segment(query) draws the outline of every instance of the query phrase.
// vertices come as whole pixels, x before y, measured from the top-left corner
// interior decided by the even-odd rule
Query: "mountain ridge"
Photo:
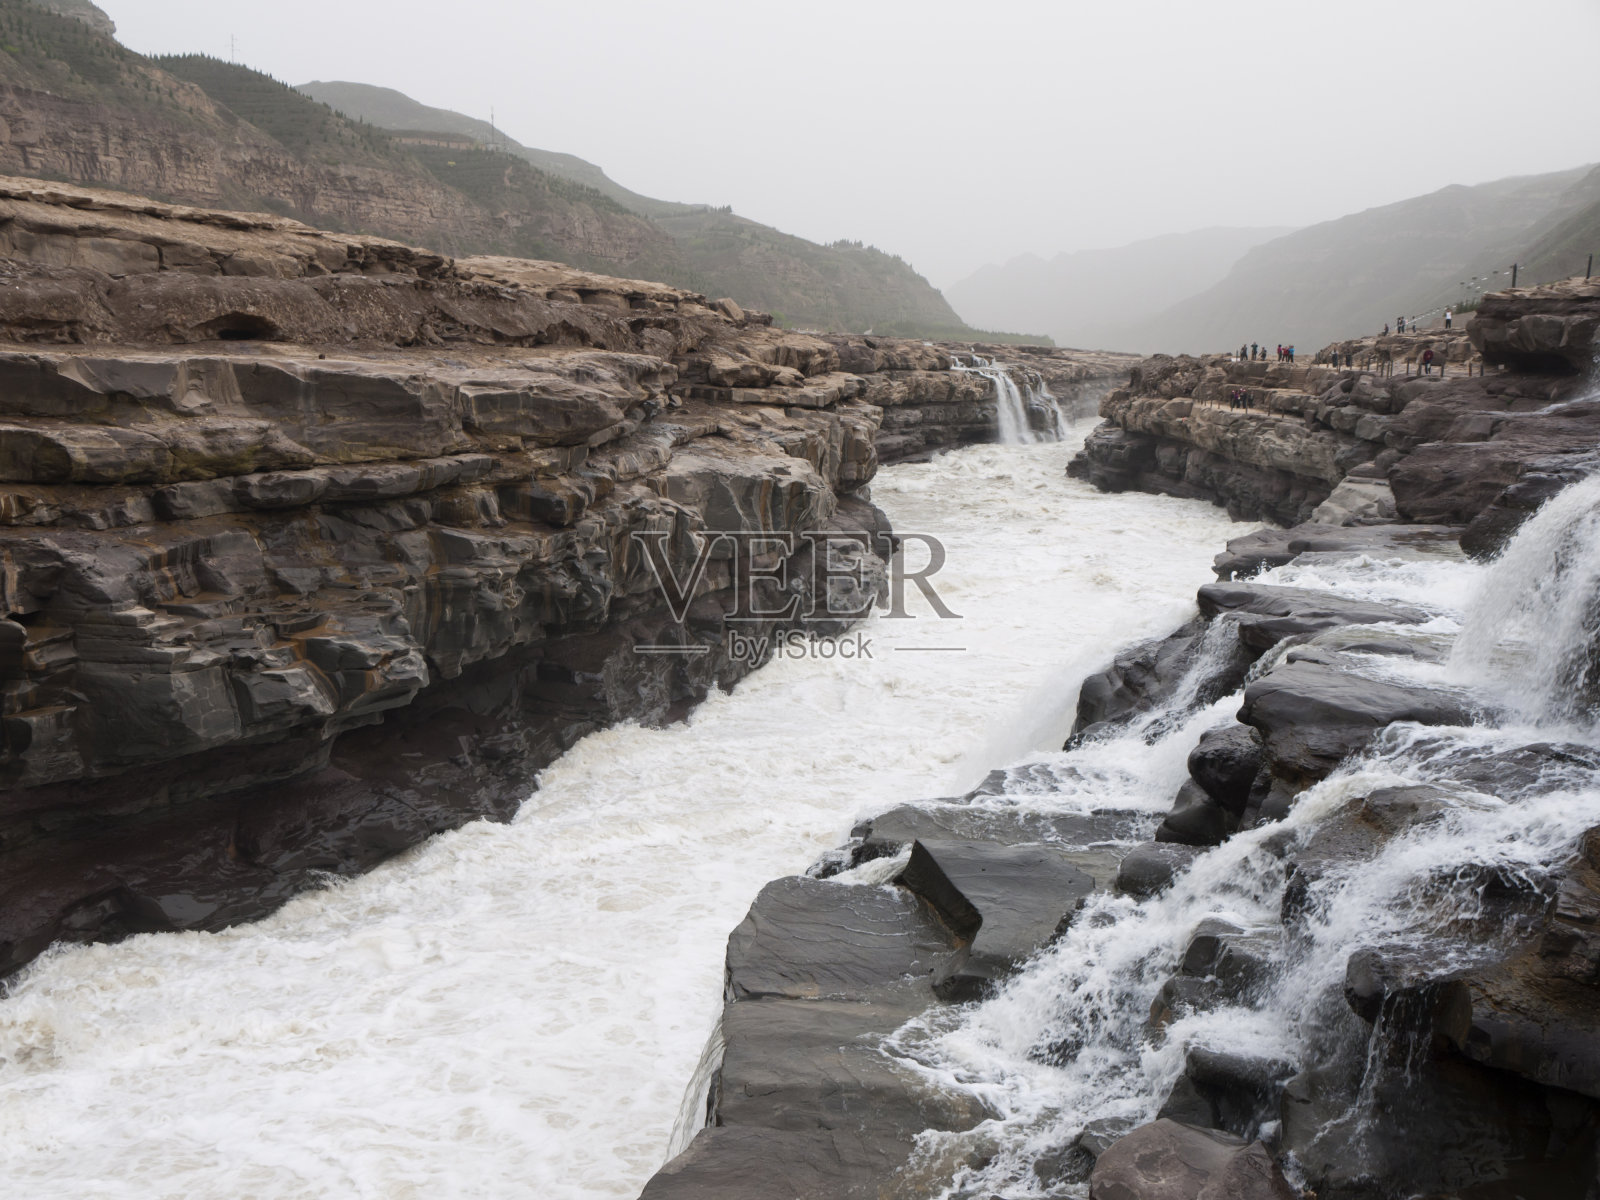
[[[1172,353],[1220,351],[1247,341],[1284,342],[1305,349],[1373,332],[1394,319],[1435,316],[1473,294],[1461,285],[1477,279],[1479,292],[1508,284],[1511,264],[1525,262],[1525,252],[1591,199],[1600,200],[1600,173],[1588,165],[1557,172],[1505,178],[1478,185],[1455,185],[1311,226],[1246,251],[1223,281],[1129,327],[1129,336]],[[1558,262],[1554,244],[1539,265],[1547,279],[1531,271],[1519,275],[1522,282],[1554,281],[1583,268]]]
[[[1245,251],[1291,231],[1289,227],[1252,228],[1214,227],[1182,233],[1157,236],[1116,247],[1060,253],[1048,259],[1032,254],[1018,255],[1004,264],[986,266],[947,290],[951,303],[975,322],[1043,327],[1060,345],[1119,345],[1145,350],[1158,348],[1127,341],[1129,325],[1148,313],[1161,310],[1223,279]]]
[[[555,261],[613,276],[652,279],[774,313],[786,325],[824,330],[983,340],[1031,340],[971,329],[931,284],[896,256],[851,242],[820,246],[714,208],[653,201],[618,186],[598,168],[574,156],[537,152],[498,135],[487,145],[442,146],[423,138],[397,138],[252,69],[205,56],[144,57],[109,36],[110,22],[88,0],[0,0],[0,173],[121,190],[173,202],[289,216],[332,230],[380,235],[452,255],[501,254]]]

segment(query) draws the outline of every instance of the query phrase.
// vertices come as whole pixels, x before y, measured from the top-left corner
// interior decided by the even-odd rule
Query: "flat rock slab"
[[[931,1129],[951,1131],[970,1129],[991,1115],[973,1094],[936,1087],[927,1077],[904,1066],[882,1048],[885,1038],[921,1010],[921,1005],[768,999],[735,1001],[726,1007],[722,1028],[727,1047],[721,1069],[716,1121],[721,1126],[752,1126],[794,1132],[825,1130],[856,1131],[864,1141],[884,1140],[895,1145],[909,1145],[919,1133]]]
[[[1213,571],[1223,580],[1240,580],[1266,569],[1287,564],[1305,554],[1364,553],[1391,558],[1412,558],[1456,552],[1464,527],[1445,525],[1412,525],[1344,527],[1306,523],[1289,529],[1267,529],[1228,542],[1226,551],[1215,558]]]
[[[1369,602],[1312,590],[1247,583],[1218,583],[1201,587],[1197,596],[1202,615],[1209,619],[1228,613],[1238,617],[1240,640],[1257,652],[1265,652],[1284,638],[1315,633],[1342,626],[1397,623],[1414,624],[1427,620],[1427,613],[1408,607]]]
[[[1404,721],[1430,725],[1460,725],[1472,720],[1467,704],[1440,690],[1387,683],[1356,675],[1333,662],[1296,653],[1247,688],[1238,719],[1262,731],[1273,776],[1303,785],[1326,777],[1340,761],[1365,748],[1378,732],[1391,723]]]
[[[910,1153],[911,1145],[898,1146],[847,1131],[829,1130],[797,1132],[742,1126],[703,1129],[686,1150],[655,1175],[642,1191],[640,1200],[879,1200],[881,1186],[904,1164]]]
[[[1062,852],[1046,845],[1001,846],[992,843],[957,841],[917,841],[899,881],[932,904],[970,944],[935,978],[935,992],[943,999],[965,1000],[981,996],[1051,941],[1064,928],[1096,885],[1092,877],[1072,864]]]
[[[1149,814],[1113,810],[1089,814],[1049,814],[1013,809],[1000,809],[977,804],[960,803],[944,805],[900,806],[863,823],[855,832],[863,838],[862,859],[892,856],[913,842],[988,842],[1004,845],[1049,845],[1067,862],[1090,876],[1100,886],[1110,886],[1128,845],[1148,837]]]
[[[728,943],[727,981],[729,998],[769,997],[874,1000],[920,996],[931,1002],[933,976],[955,953],[956,941],[925,901],[902,889],[846,885],[793,876],[767,884]]]

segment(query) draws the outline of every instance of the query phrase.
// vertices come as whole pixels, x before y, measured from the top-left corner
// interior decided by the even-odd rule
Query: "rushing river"
[[[36,1198],[517,1197],[633,1197],[664,1157],[685,1090],[719,1011],[724,941],[765,881],[802,870],[864,813],[968,788],[993,767],[1061,742],[1080,680],[1126,642],[1166,631],[1191,613],[1193,593],[1225,539],[1247,531],[1206,505],[1138,494],[1103,495],[1063,474],[1086,426],[1059,445],[975,448],[882,473],[873,492],[901,530],[932,533],[945,543],[949,562],[933,582],[961,620],[870,621],[872,661],[778,660],[672,729],[623,727],[588,737],[544,774],[541,788],[511,825],[479,823],[432,840],[365,877],[299,898],[267,921],[217,934],[157,935],[54,952],[34,966],[0,1007],[0,1172],[9,1193]]]
[[[1571,488],[1525,525],[1499,562],[1486,568],[1451,552],[1423,556],[1311,555],[1262,576],[1260,581],[1421,608],[1432,616],[1421,624],[1368,627],[1357,636],[1408,644],[1416,657],[1354,653],[1348,661],[1359,676],[1453,690],[1481,714],[1472,726],[1443,728],[1396,724],[1372,748],[1299,797],[1286,820],[1238,834],[1202,857],[1167,893],[1143,902],[1109,892],[1091,897],[1066,934],[992,999],[967,1008],[939,1010],[896,1035],[900,1052],[941,1081],[978,1092],[998,1116],[971,1133],[929,1136],[925,1141],[953,1195],[1085,1196],[1083,1179],[1066,1188],[1040,1178],[1034,1164],[1062,1152],[1092,1122],[1119,1132],[1155,1119],[1192,1049],[1306,1066],[1344,1063],[1363,1086],[1345,1108],[1335,1102],[1309,1150],[1316,1157],[1351,1160],[1378,1108],[1366,1096],[1381,1075],[1374,1030],[1353,1016],[1343,994],[1347,962],[1361,949],[1414,955],[1439,975],[1496,957],[1516,929],[1484,932],[1484,877],[1537,881],[1573,858],[1580,835],[1600,823],[1600,771],[1584,748],[1600,746],[1594,710],[1600,682],[1593,650],[1600,628],[1600,479],[1599,475]],[[1182,691],[1165,708],[1082,748],[1030,756],[991,804],[1038,812],[1165,808],[1186,775],[1185,757],[1202,732],[1230,721],[1242,702],[1239,693],[1200,708]],[[1284,843],[1302,847],[1378,789],[1418,786],[1437,791],[1439,810],[1374,851],[1321,874],[1298,907],[1309,915],[1295,936],[1284,935]],[[1265,947],[1265,980],[1242,997],[1178,1016],[1163,1030],[1152,1026],[1151,1007],[1204,921],[1224,921]],[[1544,767],[1531,774],[1514,769],[1518,754],[1544,756]],[[1234,636],[1225,617],[1212,626],[1216,643]],[[1578,749],[1552,756],[1552,740]]]

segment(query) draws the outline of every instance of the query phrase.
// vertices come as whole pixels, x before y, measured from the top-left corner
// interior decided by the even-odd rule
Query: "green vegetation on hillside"
[[[484,147],[492,145],[542,171],[603,195],[630,212],[649,219],[671,236],[677,251],[672,262],[658,257],[632,272],[709,294],[732,296],[746,306],[771,312],[790,327],[863,331],[926,338],[1015,340],[1048,344],[1049,338],[981,333],[967,326],[937,290],[900,258],[857,242],[841,241],[825,247],[736,215],[729,206],[692,205],[646,197],[619,185],[596,166],[577,157],[525,147],[488,122],[456,112],[426,106],[393,89],[348,82],[314,82],[299,90],[403,137],[429,133],[472,139]],[[463,163],[461,151],[439,154],[422,145],[409,146],[437,174],[488,204],[483,185],[445,173],[440,161]]]
[[[69,98],[103,99],[108,91],[129,85],[137,92],[147,91],[138,75],[139,56],[91,28],[81,20],[46,11],[27,0],[0,0],[0,82],[41,88]]]
[[[149,60],[168,74],[199,86],[209,97],[245,121],[271,136],[289,151],[308,161],[328,162],[373,161],[399,166],[401,157],[386,134],[363,123],[353,121],[266,74],[209,56],[189,55],[157,57]]]

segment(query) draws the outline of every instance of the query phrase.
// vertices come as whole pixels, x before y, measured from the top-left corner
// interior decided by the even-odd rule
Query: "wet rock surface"
[[[936,975],[934,989],[941,999],[960,1001],[981,998],[1065,928],[1095,885],[1093,878],[1072,864],[1069,854],[1047,846],[1005,846],[982,842],[918,841],[913,844],[908,863],[896,881],[932,904],[966,944]]]
[[[928,1011],[981,998],[1059,936],[1097,885],[1088,864],[1111,873],[1150,820],[1133,813],[1027,815],[987,806],[992,780],[965,798],[896,807],[856,827],[851,844],[825,857],[812,874],[769,884],[729,941],[723,1058],[708,1100],[706,1129],[652,1180],[644,1196],[917,1196],[933,1185],[912,1160],[916,1135],[927,1130],[968,1131],[992,1116],[976,1097],[902,1062],[890,1035]],[[1042,792],[1049,784],[1043,770],[1031,783]],[[882,883],[866,882],[860,874],[876,870]]]
[[[1295,1200],[1295,1195],[1265,1147],[1210,1129],[1201,1129],[1163,1118],[1115,1142],[1097,1159],[1090,1183],[1090,1200]]]

